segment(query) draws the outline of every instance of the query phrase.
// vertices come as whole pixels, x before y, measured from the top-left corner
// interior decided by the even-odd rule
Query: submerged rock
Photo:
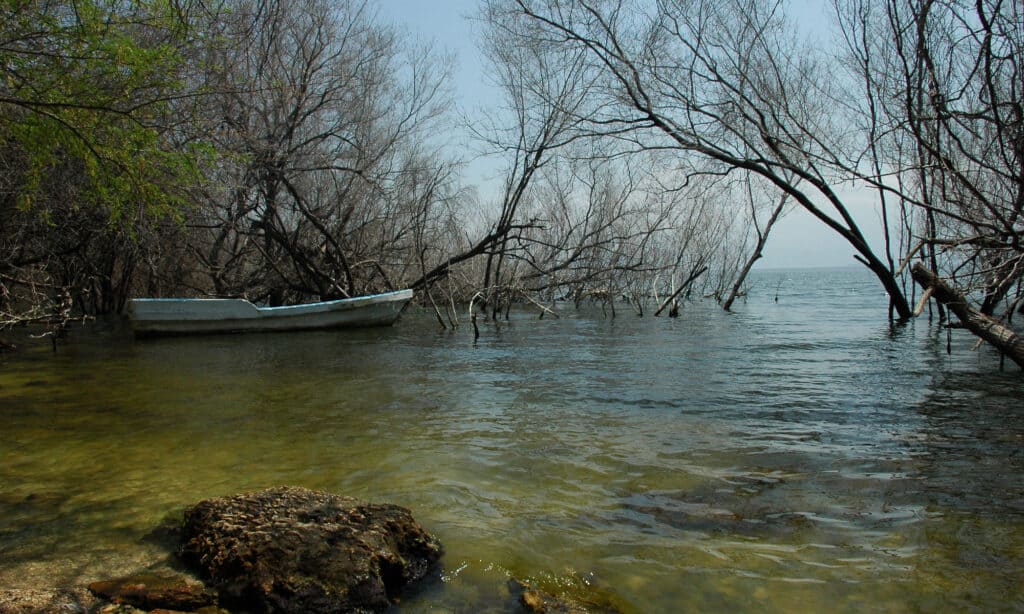
[[[518,598],[518,602],[527,613],[534,614],[551,614],[555,613],[576,614],[585,614],[586,610],[567,603],[547,594],[535,589],[528,589],[524,587]]]
[[[415,521],[407,509],[393,505],[364,503],[351,498],[299,488],[280,487],[241,495],[203,501],[186,511],[179,553],[183,561],[219,590],[222,601],[232,601],[259,611],[309,613],[383,610],[396,601],[405,586],[422,579],[434,570],[442,552],[439,542]]]
[[[217,595],[200,584],[182,577],[147,574],[140,574],[113,580],[94,582],[89,585],[89,590],[95,595],[118,605],[130,605],[144,610],[161,609],[180,611],[190,611],[217,604]]]
[[[529,614],[617,614],[621,611],[609,601],[602,598],[600,594],[589,595],[581,599],[577,599],[565,597],[557,597],[534,586],[515,579],[510,579],[508,583],[509,592],[515,599],[522,612]]]
[[[84,590],[72,589],[33,590],[11,589],[0,589],[0,614],[33,614],[41,612],[53,613],[84,614],[94,605],[95,599]]]

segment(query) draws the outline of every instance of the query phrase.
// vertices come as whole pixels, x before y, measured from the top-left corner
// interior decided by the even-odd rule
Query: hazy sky
[[[454,96],[459,107],[469,110],[498,99],[485,76],[476,46],[477,24],[469,18],[476,12],[477,0],[376,0],[382,20],[393,22],[421,39],[434,41],[439,48],[455,55],[457,63],[454,78]],[[794,210],[774,228],[763,258],[758,264],[759,268],[791,267],[858,266],[851,256],[855,250],[831,230],[801,210]],[[868,197],[850,200],[852,211],[875,250],[881,253],[882,247],[879,216]],[[817,0],[794,0],[793,5],[803,8],[804,18],[815,25],[816,31],[824,33],[821,3]],[[477,165],[470,169],[469,180],[478,184],[484,182],[488,167]]]

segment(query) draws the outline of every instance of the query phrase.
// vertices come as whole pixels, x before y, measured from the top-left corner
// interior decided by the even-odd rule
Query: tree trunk
[[[966,298],[921,263],[915,263],[911,271],[912,277],[924,290],[933,289],[932,297],[955,314],[964,326],[974,334],[992,345],[1024,369],[1024,338],[1009,327],[969,305]]]
[[[779,219],[788,200],[788,194],[783,194],[772,213],[763,230],[757,233],[757,242],[753,252],[736,278],[728,298],[723,302],[722,306],[725,311],[730,311],[733,303],[737,297],[745,280],[756,261],[761,258],[771,230],[777,220]]]
[[[655,318],[659,316],[669,304],[674,302],[677,297],[685,290],[701,275],[708,270],[708,266],[701,266],[690,274],[687,280],[670,296],[664,301],[654,314]],[[676,316],[670,316],[672,317],[677,317],[678,313],[677,311]]]

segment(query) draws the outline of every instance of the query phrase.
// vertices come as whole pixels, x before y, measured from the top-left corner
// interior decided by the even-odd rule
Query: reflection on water
[[[679,320],[603,316],[600,309],[541,320],[525,312],[498,326],[488,324],[475,344],[470,331],[440,332],[429,316],[412,313],[392,330],[235,336],[133,342],[122,330],[75,338],[55,356],[43,351],[8,358],[0,374],[0,586],[28,587],[88,581],[147,565],[167,555],[148,535],[162,519],[198,499],[277,484],[299,485],[406,506],[446,544],[445,581],[401,605],[400,611],[509,611],[507,576],[529,579],[549,589],[626,611],[999,610],[1024,608],[1024,380],[1017,371],[998,372],[998,360],[956,333],[948,356],[945,337],[921,321],[891,331],[885,320],[885,303],[871,279],[859,271],[761,273],[747,303],[726,315],[710,303],[688,305]]]

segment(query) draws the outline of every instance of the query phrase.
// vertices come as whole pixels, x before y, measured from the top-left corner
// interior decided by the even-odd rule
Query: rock
[[[522,593],[519,598],[520,603],[528,612],[535,613],[542,613],[547,611],[547,606],[544,598],[538,591],[532,590],[527,590]]]
[[[180,612],[177,610],[165,610],[161,608],[157,608],[156,610],[150,610],[150,614],[231,614],[227,610],[223,610],[215,606],[208,606],[192,612]]]
[[[168,576],[152,574],[139,574],[114,580],[89,583],[89,590],[95,595],[113,603],[133,606],[144,610],[161,609],[184,611],[191,611],[207,606],[216,605],[217,595],[201,584],[179,576]]]
[[[92,614],[145,614],[145,611],[127,604],[118,604],[108,603],[97,607]]]
[[[221,598],[258,611],[319,613],[381,611],[397,601],[402,589],[435,571],[442,552],[439,542],[421,528],[407,509],[393,505],[364,503],[351,498],[299,488],[280,487],[247,494],[203,501],[186,511],[179,554],[183,561],[219,590]]]
[[[95,603],[95,599],[84,590],[63,590],[59,589],[43,590],[0,589],[0,614],[33,614],[41,612],[53,613],[84,614]]]
[[[557,597],[527,583],[511,578],[508,582],[509,592],[516,600],[522,611],[531,614],[618,614],[621,610],[603,595],[598,592],[592,594]]]
[[[542,593],[536,590],[527,590],[521,593],[518,600],[524,611],[530,614],[588,614],[588,610],[583,606],[566,602],[548,594]]]
[[[195,612],[181,612],[176,610],[158,609],[150,610],[148,614],[231,614],[226,610],[213,606],[207,606],[194,611]]]

